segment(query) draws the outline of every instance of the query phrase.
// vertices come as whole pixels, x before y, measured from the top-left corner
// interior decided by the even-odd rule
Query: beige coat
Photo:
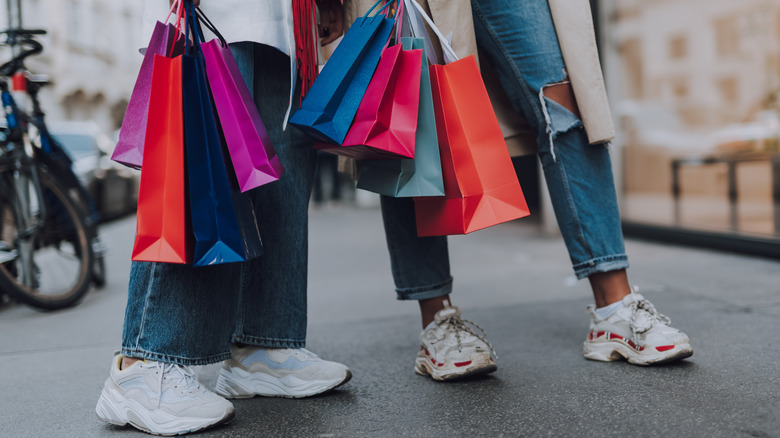
[[[548,0],[563,56],[590,144],[604,143],[614,138],[615,132],[598,55],[590,7],[588,0]],[[452,46],[459,57],[477,54],[470,0],[417,0],[428,12],[444,35],[452,34]],[[531,134],[526,121],[513,110],[495,75],[488,66],[482,65],[483,76],[512,156],[533,153],[536,149],[535,140]],[[375,0],[344,0],[345,20],[348,25],[370,8]]]

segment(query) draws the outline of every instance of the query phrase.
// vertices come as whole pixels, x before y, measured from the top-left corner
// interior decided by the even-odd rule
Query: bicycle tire
[[[92,283],[99,288],[105,286],[107,279],[105,263],[105,249],[99,235],[98,229],[100,223],[94,201],[87,190],[78,179],[71,169],[71,163],[64,160],[69,159],[64,150],[55,139],[50,136],[47,129],[41,132],[46,136],[54,154],[46,154],[37,149],[33,150],[35,159],[46,168],[49,173],[60,182],[79,207],[86,221],[88,237],[93,246],[94,262],[92,272]]]
[[[32,238],[32,247],[34,266],[22,266],[22,256],[0,264],[0,288],[15,300],[43,310],[55,310],[69,307],[78,303],[88,291],[93,275],[94,253],[90,241],[85,218],[80,208],[52,175],[38,165],[38,174],[45,204],[46,216],[43,224]],[[65,276],[56,278],[56,273],[45,271],[56,267],[48,265],[61,252],[64,260],[68,260],[67,265],[75,268],[73,279],[60,290],[49,291],[49,285],[57,286]],[[36,278],[36,285],[25,285],[21,278],[25,269],[31,269]],[[6,223],[3,231],[4,235],[13,234],[19,229],[15,225]],[[0,199],[0,212],[11,207],[7,196]],[[19,237],[15,234],[12,238],[18,241]],[[8,175],[0,175],[6,179]]]

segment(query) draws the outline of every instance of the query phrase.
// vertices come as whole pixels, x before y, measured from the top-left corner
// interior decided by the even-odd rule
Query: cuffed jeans
[[[566,108],[544,96],[544,87],[564,80],[567,75],[547,0],[471,0],[477,41],[482,54],[494,68],[513,105],[529,122],[537,141],[539,155],[556,218],[577,277],[581,279],[595,273],[628,268],[609,151],[605,145],[590,145],[581,120]],[[450,293],[452,286],[446,237],[417,238],[412,199],[382,197],[381,203],[386,235],[398,300],[435,298]]]
[[[185,365],[200,365],[222,361],[230,357],[230,343],[234,342],[272,348],[302,348],[305,343],[307,318],[306,291],[307,287],[308,207],[316,161],[311,138],[296,129],[281,130],[288,102],[290,85],[289,57],[272,48],[252,43],[241,43],[231,45],[240,69],[250,88],[272,142],[285,170],[280,180],[252,190],[260,232],[266,249],[262,256],[247,262],[195,268],[190,266],[162,263],[132,262],[128,299],[123,330],[122,353],[127,356]]]

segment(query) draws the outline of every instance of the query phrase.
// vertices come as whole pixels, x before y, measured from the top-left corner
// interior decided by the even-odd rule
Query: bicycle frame
[[[3,191],[10,196],[16,223],[19,228],[15,245],[16,257],[20,257],[25,266],[33,266],[33,243],[32,238],[42,226],[41,222],[34,219],[36,215],[34,209],[37,208],[38,217],[46,217],[45,203],[36,167],[31,155],[33,146],[26,134],[21,134],[25,122],[8,89],[7,83],[3,82],[0,85],[0,97],[11,136],[4,139],[0,158],[0,162],[12,177],[11,181],[2,181],[3,185],[10,185],[14,187],[5,187]],[[34,271],[25,270],[22,282],[29,287],[34,287],[35,283]]]

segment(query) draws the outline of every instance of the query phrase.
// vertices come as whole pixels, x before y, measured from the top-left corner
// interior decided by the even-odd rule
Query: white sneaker
[[[323,360],[313,353],[305,349],[267,349],[256,347],[243,347],[231,346],[232,357],[224,362],[216,384],[216,393],[226,398],[250,398],[256,396],[296,398],[308,397],[331,390],[349,381],[352,376],[351,371],[343,364]]]
[[[587,310],[591,316],[590,331],[584,343],[584,354],[587,359],[602,361],[612,361],[626,358],[630,364],[647,365],[675,361],[689,357],[694,353],[687,335],[679,330],[670,326],[669,318],[657,312],[653,305],[634,289],[623,301],[624,306],[606,319],[600,319],[594,311],[594,306],[588,306]]]
[[[140,361],[123,370],[119,370],[123,355],[116,355],[113,359],[109,377],[106,381],[96,408],[97,417],[105,422],[121,426],[129,424],[138,429],[156,435],[172,436],[196,431],[227,422],[234,417],[233,404],[203,387],[188,368],[177,365],[151,361]]]
[[[421,347],[415,362],[414,372],[421,375],[429,375],[435,380],[439,381],[452,380],[472,376],[491,373],[497,370],[497,366],[493,357],[494,352],[492,347],[485,337],[485,331],[472,322],[461,318],[459,308],[445,303],[446,308],[436,313],[434,325],[423,331],[420,336]],[[480,330],[481,334],[476,333],[471,326]]]

